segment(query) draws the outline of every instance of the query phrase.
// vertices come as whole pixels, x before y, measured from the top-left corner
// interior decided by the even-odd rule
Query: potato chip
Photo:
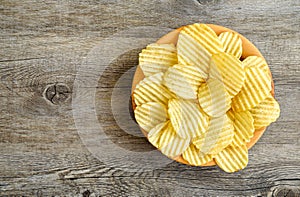
[[[164,84],[174,93],[179,97],[186,99],[195,99],[197,98],[197,94],[198,88],[199,87],[201,83],[205,81],[205,79],[202,72],[198,67],[189,65],[187,66],[180,65],[176,65],[174,66],[169,68],[164,75],[163,80],[164,78]]]
[[[202,134],[207,130],[209,122],[209,118],[205,113],[199,106],[198,104],[191,101],[174,99],[171,99],[168,104],[168,112],[170,119],[171,122],[176,132],[180,137],[189,139],[193,138]]]
[[[250,109],[250,111],[254,119],[254,125],[255,129],[257,129],[268,126],[271,123],[276,121],[280,114],[280,109],[279,105],[272,95],[270,93],[270,95],[255,107],[252,109]]]
[[[232,107],[234,111],[245,111],[250,109],[256,106],[266,98],[270,93],[272,89],[270,76],[261,69],[256,67],[250,67],[246,69],[246,77],[245,82],[240,92],[233,98],[232,103]]]
[[[172,44],[164,44],[152,43],[148,45],[147,44],[146,49],[148,49],[154,51],[163,51],[176,52],[176,47],[175,45],[171,43]]]
[[[172,93],[164,86],[162,82],[163,80],[163,73],[158,73],[156,74],[145,78],[137,84],[133,94],[134,101],[136,105],[141,105],[148,102],[158,102],[162,104],[166,105],[169,99],[172,98]]]
[[[243,60],[242,63],[245,68],[252,67],[257,67],[262,69],[267,73],[271,72],[270,71],[267,63],[264,59],[264,58],[256,56],[249,56]]]
[[[226,114],[222,116],[217,118],[211,118],[207,132],[193,139],[193,143],[199,150],[205,154],[217,154],[230,144],[232,142],[234,134],[234,129],[232,121],[228,118]]]
[[[232,109],[231,107],[231,109],[226,112],[228,113],[226,113],[228,117],[229,117],[232,122],[236,121],[235,120],[234,111]]]
[[[200,105],[205,112],[210,116],[214,117],[218,117],[223,115],[230,109],[231,105],[231,99],[225,88],[224,84],[218,80],[216,79],[210,78],[205,82],[207,83],[202,83],[198,90],[198,100]]]
[[[210,70],[210,77],[213,78],[217,79],[223,82],[225,87],[227,91],[231,97],[235,96],[241,89],[244,83],[245,77],[245,73],[244,69],[240,60],[234,56],[230,54],[224,53],[217,53],[219,54],[214,54],[211,59]]]
[[[194,65],[198,67],[200,72],[204,73],[203,74],[204,78],[207,78],[208,75],[209,65],[211,54],[208,53],[206,49],[193,38],[189,35],[188,34],[180,33],[179,36],[177,44],[178,64],[189,65]]]
[[[234,125],[234,135],[232,143],[232,146],[241,146],[250,141],[251,138],[253,137],[255,129],[254,128],[254,120],[250,112],[248,111],[244,111],[242,112],[235,112],[234,114],[235,118]]]
[[[213,160],[212,155],[202,153],[199,149],[198,149],[191,143],[189,147],[183,152],[182,156],[188,163],[192,165],[197,166],[203,165]]]
[[[164,132],[164,131],[169,124],[170,121],[168,119],[168,121],[161,123],[157,125],[149,131],[148,136],[148,140],[151,144],[157,148],[159,148],[159,142],[162,132]]]
[[[242,41],[238,34],[233,32],[224,32],[219,35],[219,39],[220,39],[223,45],[224,49],[226,53],[229,53],[233,55],[239,59],[241,57],[242,53]]]
[[[208,26],[204,24],[200,24],[196,23],[196,24],[186,26],[182,29],[180,33],[183,34],[187,34],[191,36],[193,38],[211,54],[219,53],[220,52],[224,51],[223,48],[223,46],[221,42],[215,32]]]
[[[182,154],[188,147],[190,143],[190,139],[185,139],[180,137],[175,131],[171,123],[169,121],[169,123],[161,133],[161,135],[159,141],[159,148],[162,153],[171,158],[173,158]]]
[[[149,102],[142,105],[136,107],[135,111],[134,109],[135,118],[140,127],[144,129],[147,133],[148,132],[154,127],[158,124],[166,121],[167,117],[167,111],[166,106],[165,106],[160,103],[153,102]]]
[[[226,172],[233,172],[244,169],[247,166],[248,162],[248,150],[245,144],[244,146],[237,147],[233,147],[229,146],[227,147],[217,155],[216,156],[214,159],[218,166]]]
[[[139,64],[143,72],[146,77],[154,74],[160,72],[164,72],[170,67],[177,63],[177,58],[176,47],[172,44],[159,44],[155,43],[147,46],[147,48],[142,50],[142,51],[139,55]]]

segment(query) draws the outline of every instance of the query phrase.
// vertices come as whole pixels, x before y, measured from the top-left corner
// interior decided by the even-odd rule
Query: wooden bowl
[[[223,32],[233,32],[238,33],[242,41],[242,46],[243,50],[241,59],[244,59],[249,56],[258,56],[263,58],[262,54],[260,52],[250,41],[240,34],[239,33],[227,28],[221,26],[210,24],[206,24],[215,31],[217,35],[218,35]],[[163,44],[167,44],[172,43],[176,45],[180,31],[183,27],[177,29],[170,32],[164,36],[159,39],[156,43]],[[262,128],[255,130],[254,135],[248,143],[246,144],[248,149],[250,149],[260,138],[263,134],[266,129],[266,127],[262,127]],[[144,76],[143,72],[139,66],[138,66],[136,70],[133,78],[132,87],[132,94],[137,84],[143,79],[144,79]],[[185,164],[190,165],[189,163],[182,158],[182,156],[177,156],[179,157],[171,158],[171,159],[175,160],[178,162]],[[216,165],[215,161],[213,159],[212,161],[207,163],[201,166],[211,166]],[[272,90],[271,92],[274,97],[274,84],[272,80]],[[133,110],[135,110],[136,106],[133,98],[132,101]],[[141,129],[141,130],[146,137],[147,137],[147,133]],[[269,73],[272,79],[272,77],[271,72],[269,72]]]

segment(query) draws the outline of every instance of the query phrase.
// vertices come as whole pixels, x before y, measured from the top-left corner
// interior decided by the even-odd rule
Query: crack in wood
[[[39,57],[35,58],[28,58],[18,59],[14,59],[0,60],[0,63],[12,62],[21,61],[38,60],[41,59],[46,59],[46,57]]]
[[[221,1],[219,0],[194,0],[197,2],[202,5],[213,4],[218,3]]]

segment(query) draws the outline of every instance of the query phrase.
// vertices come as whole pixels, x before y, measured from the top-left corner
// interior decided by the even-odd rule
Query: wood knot
[[[65,84],[59,83],[54,83],[56,84],[51,84],[46,86],[44,93],[44,98],[51,102],[51,103],[55,105],[59,105],[65,103],[71,96],[71,92],[69,87]]]
[[[83,192],[82,195],[84,197],[89,197],[91,194],[92,193],[88,190],[87,190]]]
[[[272,197],[300,197],[300,191],[298,187],[298,189],[294,187],[289,187],[281,186],[277,188],[272,192]]]

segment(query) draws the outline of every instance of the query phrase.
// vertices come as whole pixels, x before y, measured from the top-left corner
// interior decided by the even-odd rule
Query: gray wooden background
[[[299,135],[300,103],[300,0],[281,1],[277,0],[188,0],[138,0],[127,1],[115,0],[59,0],[55,1],[9,0],[0,0],[0,156],[0,196],[10,195],[39,196],[300,196],[300,150]],[[190,167],[174,162],[155,170],[131,172],[107,165],[91,153],[84,144],[77,130],[73,116],[72,103],[74,99],[74,81],[91,50],[104,39],[116,33],[140,26],[150,26],[162,28],[162,32],[145,32],[134,34],[145,42],[149,40],[155,40],[165,33],[165,28],[172,29],[195,22],[219,24],[237,31],[244,35],[258,47],[270,65],[275,84],[275,95],[281,106],[281,118],[269,127],[261,139],[249,152],[249,164],[246,169],[234,174],[228,174],[216,167]],[[114,120],[110,107],[112,91],[117,80],[128,70],[136,65],[140,45],[115,58],[106,68],[94,87],[84,87],[96,89],[95,108],[98,120],[106,125],[105,132],[115,144],[131,151],[148,151],[153,149],[145,139],[131,135],[123,131]],[[125,98],[119,104],[128,106],[129,98]],[[123,84],[124,91],[130,88],[130,78],[127,84]],[[109,54],[115,54],[116,49],[112,47]]]

